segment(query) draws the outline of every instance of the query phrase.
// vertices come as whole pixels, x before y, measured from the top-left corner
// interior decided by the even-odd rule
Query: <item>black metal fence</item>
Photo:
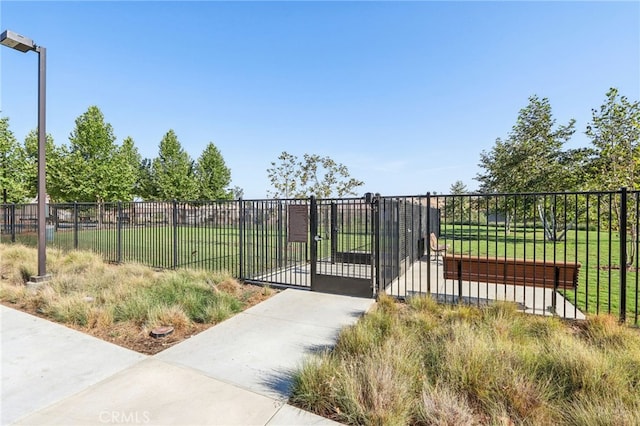
[[[617,191],[597,192],[448,195],[429,197],[431,204],[438,207],[441,219],[439,244],[447,244],[447,258],[454,262],[449,265],[443,262],[432,263],[438,272],[454,265],[457,258],[468,267],[473,262],[505,267],[502,281],[495,276],[492,284],[486,284],[485,276],[496,272],[491,266],[485,266],[473,279],[468,278],[455,293],[469,295],[472,300],[480,301],[490,293],[506,295],[508,291],[522,292],[518,302],[548,310],[569,318],[580,318],[582,313],[606,313],[619,316],[620,320],[639,324],[638,232],[640,223],[640,192],[623,189]],[[539,267],[519,267],[514,272],[523,276],[523,281],[536,283],[526,291],[519,288],[513,273],[509,274],[506,269],[527,263],[534,263],[552,266],[547,271]],[[565,265],[578,264],[573,285],[567,284],[568,280],[553,276],[554,271],[566,272]],[[459,282],[444,279],[438,288],[445,294],[453,293],[446,286],[459,286]],[[547,299],[535,301],[535,297]]]
[[[441,299],[478,303],[498,299],[514,300],[531,312],[577,318],[589,313],[614,313],[623,321],[639,324],[638,231],[640,227],[640,193],[623,189],[618,191],[555,193],[434,195],[390,197],[368,195],[364,198],[317,200],[245,200],[198,202],[143,202],[50,204],[47,213],[47,245],[67,250],[76,249],[96,251],[108,262],[138,262],[157,268],[193,268],[227,271],[240,279],[313,289],[314,278],[334,276],[348,279],[334,282],[348,286],[350,279],[370,282],[371,294],[385,292],[401,299],[425,292]],[[34,205],[9,204],[0,206],[0,241],[36,245],[37,214]],[[570,265],[577,264],[575,277],[567,277]],[[444,255],[433,245],[447,246]]]

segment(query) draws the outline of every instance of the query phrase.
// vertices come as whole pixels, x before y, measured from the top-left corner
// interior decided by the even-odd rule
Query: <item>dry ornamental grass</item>
[[[363,317],[357,325],[343,330],[334,349],[308,361],[295,375],[292,403],[302,408],[347,424],[360,425],[563,425],[640,425],[640,334],[638,330],[620,325],[611,316],[593,316],[582,322],[564,322],[555,317],[541,317],[522,314],[512,304],[497,304],[482,309],[465,306],[445,306],[425,297],[411,299],[405,305],[383,295],[374,311]]]
[[[198,271],[155,271],[150,268],[136,264],[108,265],[96,254],[78,251],[64,252],[48,249],[47,270],[53,277],[35,292],[24,285],[37,269],[35,249],[19,245],[0,245],[0,301],[9,306],[50,319],[103,339],[146,354],[154,354],[199,332],[269,297],[274,292],[271,288],[242,284],[227,274]],[[175,331],[162,339],[150,337],[150,331],[159,326],[171,326]]]

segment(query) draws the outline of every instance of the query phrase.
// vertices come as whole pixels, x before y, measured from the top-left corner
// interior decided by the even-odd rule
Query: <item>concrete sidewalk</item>
[[[291,374],[309,354],[333,345],[341,327],[354,323],[372,306],[373,300],[331,295],[297,290],[285,290],[266,301],[154,356],[145,356],[50,322],[0,305],[2,336],[2,401],[0,419],[2,424],[55,425],[154,424],[180,425],[327,425],[335,423],[285,404],[289,394]]]

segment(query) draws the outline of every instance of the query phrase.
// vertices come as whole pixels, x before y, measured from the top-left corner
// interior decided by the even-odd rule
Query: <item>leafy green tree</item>
[[[140,162],[138,173],[139,179],[137,187],[139,193],[138,195],[145,200],[154,200],[158,199],[156,191],[156,187],[154,181],[152,163],[152,159],[145,158]]]
[[[152,167],[153,191],[157,198],[161,200],[194,200],[197,196],[198,189],[193,162],[188,153],[184,151],[174,131],[170,129],[162,139],[159,145],[159,156],[152,161]]]
[[[640,101],[630,102],[625,96],[621,96],[616,88],[611,88],[606,94],[606,100],[599,110],[592,109],[592,121],[587,125],[586,134],[591,140],[594,150],[594,156],[591,170],[593,174],[593,183],[598,189],[611,190],[616,190],[623,186],[632,189],[640,189]]]
[[[5,203],[17,203],[25,201],[28,194],[26,186],[25,165],[25,156],[24,151],[9,128],[9,117],[0,117],[0,202]]]
[[[556,121],[552,116],[551,106],[547,98],[540,99],[536,96],[531,96],[527,107],[520,110],[516,123],[506,140],[497,139],[494,147],[488,152],[482,150],[479,167],[485,171],[478,174],[476,178],[481,184],[481,190],[485,192],[525,192],[566,190],[566,178],[572,173],[571,166],[566,160],[567,156],[562,150],[563,146],[575,132],[575,120],[570,120],[568,124],[554,129]]]
[[[271,162],[271,167],[267,171],[273,190],[267,193],[274,198],[293,198],[297,192],[297,188],[300,172],[300,165],[297,157],[286,152],[282,152],[278,158],[279,163]]]
[[[122,144],[117,151],[117,160],[121,167],[119,175],[119,178],[131,185],[131,195],[134,197],[142,197],[144,194],[144,189],[142,188],[141,169],[142,160],[134,141],[131,137],[128,137],[123,140]]]
[[[599,109],[592,109],[592,121],[587,125],[586,134],[591,140],[594,154],[591,163],[592,185],[599,189],[608,190],[616,190],[622,187],[633,189],[640,189],[640,101],[630,102],[627,97],[620,95],[616,88],[611,88],[606,94],[606,99]],[[634,198],[630,196],[630,203],[628,211],[630,215],[628,232],[631,237],[628,251],[627,266],[632,265],[635,259],[638,237],[638,229],[636,225]],[[610,219],[620,229],[620,202],[615,202],[611,207],[615,217]]]
[[[135,177],[130,171],[129,159],[131,147],[123,149],[116,144],[112,126],[105,122],[103,114],[97,106],[90,106],[87,111],[76,119],[74,129],[69,138],[69,147],[62,150],[60,169],[61,185],[60,192],[61,198],[70,201],[102,202],[109,201],[132,200],[134,192]],[[132,144],[131,140],[126,144]]]
[[[232,194],[232,198],[236,200],[240,199],[244,197],[244,191],[241,187],[237,186],[234,186],[231,190]]]
[[[517,120],[506,140],[498,138],[494,147],[489,152],[481,151],[479,167],[484,170],[475,177],[481,184],[481,191],[509,193],[522,192],[544,192],[570,190],[577,183],[576,174],[577,167],[576,160],[579,156],[578,152],[563,151],[563,146],[575,132],[575,120],[570,120],[568,124],[557,126],[548,99],[531,96],[527,106],[520,110]],[[535,203],[548,240],[557,240],[563,238],[564,232],[556,221],[557,203],[546,205],[546,198],[530,197],[529,201]],[[501,207],[506,215],[508,225],[515,206],[514,200],[507,197]],[[525,211],[528,207],[526,203],[521,206]]]
[[[296,156],[284,152],[278,157],[279,163],[272,162],[271,167],[267,170],[269,178],[274,189],[270,194],[276,198],[285,197],[305,198],[313,195],[319,198],[328,198],[333,196],[342,197],[349,195],[356,195],[356,188],[363,185],[363,182],[351,177],[347,167],[342,164],[336,162],[328,156],[323,157],[316,154],[304,154],[303,159],[299,160]]]
[[[197,161],[196,170],[196,175],[198,186],[199,199],[206,200],[229,199],[234,195],[228,188],[231,180],[231,174],[230,170],[226,165],[221,153],[213,143],[209,143]]]
[[[465,202],[465,197],[460,196],[468,193],[467,187],[462,181],[458,180],[451,185],[450,190],[450,194],[454,196],[450,198],[445,198],[445,214],[448,221],[458,221],[466,218],[468,210],[468,202]]]
[[[24,170],[26,181],[26,187],[29,198],[33,199],[37,193],[38,165],[38,135],[37,130],[32,130],[25,138],[24,147],[25,161]],[[60,154],[59,149],[55,146],[53,137],[47,133],[45,142],[46,160],[46,186],[47,192],[53,200],[57,200],[55,195],[58,193],[59,168]]]

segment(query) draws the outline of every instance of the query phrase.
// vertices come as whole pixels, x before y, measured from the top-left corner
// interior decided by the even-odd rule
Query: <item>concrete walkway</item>
[[[266,301],[154,356],[142,355],[62,326],[0,305],[2,363],[1,424],[48,425],[160,424],[173,425],[328,425],[336,423],[286,404],[291,384],[291,374],[309,354],[333,345],[341,328],[354,323],[372,306],[373,300],[293,290],[285,290]]]

